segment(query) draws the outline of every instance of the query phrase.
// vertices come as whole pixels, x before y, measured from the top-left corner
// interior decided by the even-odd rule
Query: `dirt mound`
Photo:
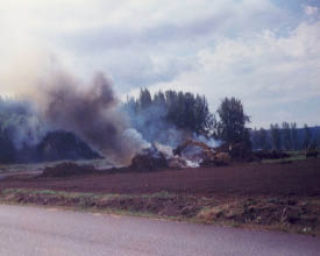
[[[279,225],[283,226],[294,225],[301,228],[308,227],[314,229],[320,224],[320,218],[317,216],[320,209],[318,202],[300,200],[271,198],[265,199],[251,199],[249,198],[244,200],[239,200],[218,205],[211,208],[202,210],[198,215],[199,218],[209,221],[215,221],[219,220],[234,221],[238,223],[252,223],[262,225]]]
[[[42,141],[37,147],[37,156],[39,161],[47,161],[68,160],[91,159],[102,158],[99,154],[91,149],[85,142],[71,132],[59,131],[55,131],[49,133],[44,137]]]
[[[228,223],[236,225],[262,226],[276,229],[313,234],[320,234],[320,218],[318,215],[320,208],[319,199],[304,198],[268,197],[258,197],[254,198],[242,197],[237,198],[231,197],[201,197],[182,194],[169,193],[164,191],[151,194],[140,194],[136,195],[128,194],[123,195],[115,194],[70,193],[51,190],[30,190],[22,189],[14,190],[4,190],[0,195],[0,200],[10,202],[56,206],[78,207],[82,209],[88,208],[135,213],[182,218],[188,218],[199,221],[209,223]]]
[[[44,205],[49,205],[66,206],[87,208],[88,207],[94,207],[98,209],[108,209],[125,211],[150,213],[162,216],[181,217],[179,216],[190,217],[195,217],[201,209],[201,202],[196,197],[186,196],[181,196],[164,192],[157,193],[149,195],[138,195],[140,196],[130,195],[95,195],[87,193],[72,194],[65,192],[59,192],[48,190],[39,191],[25,190],[21,189],[19,190],[10,190],[6,191],[0,195],[0,198],[6,201],[11,202]]]
[[[98,173],[98,172],[93,166],[89,165],[85,165],[81,166],[74,163],[69,162],[67,163],[62,163],[57,165],[53,167],[48,167],[44,169],[42,174],[41,177],[66,177],[71,176],[82,175]]]

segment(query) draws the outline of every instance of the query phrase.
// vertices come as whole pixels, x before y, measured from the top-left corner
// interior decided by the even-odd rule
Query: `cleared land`
[[[98,174],[58,178],[50,177],[43,178],[26,175],[19,175],[5,179],[0,184],[0,189],[13,188],[46,189],[59,190],[73,192],[116,193],[124,194],[135,193],[152,193],[164,191],[178,193],[209,195],[243,195],[247,196],[256,195],[297,196],[320,196],[320,159],[311,159],[306,161],[299,161],[283,164],[261,164],[257,163],[239,164],[223,167],[204,168],[177,170],[166,170],[149,173],[136,173],[136,172],[108,174]]]
[[[282,164],[261,164],[257,163],[235,164],[223,167],[175,170],[165,170],[149,173],[126,172],[109,174],[99,173],[68,177],[42,177],[24,174],[8,177],[0,181],[1,200],[5,202],[63,206],[94,210],[101,210],[122,213],[139,214],[192,220],[210,223],[228,224],[234,226],[259,227],[320,235],[320,221],[319,217],[320,209],[320,159],[310,159],[303,161],[298,161]]]

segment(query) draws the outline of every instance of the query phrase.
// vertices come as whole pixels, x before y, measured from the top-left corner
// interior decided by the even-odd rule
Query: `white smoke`
[[[131,147],[135,147],[136,148],[136,152],[140,152],[144,149],[150,148],[151,146],[151,144],[145,140],[144,140],[143,136],[135,129],[133,128],[129,128],[125,130],[123,134],[124,138],[131,143]]]
[[[213,138],[213,137],[208,138],[202,135],[198,135],[194,133],[193,135],[193,139],[196,141],[197,141],[207,144],[208,146],[213,148],[218,147],[220,146],[222,142]]]
[[[1,132],[6,134],[12,141],[17,149],[21,149],[25,146],[31,146],[35,145],[40,142],[47,132],[49,128],[45,124],[31,104],[27,102],[21,102],[11,99],[0,99],[0,126]]]

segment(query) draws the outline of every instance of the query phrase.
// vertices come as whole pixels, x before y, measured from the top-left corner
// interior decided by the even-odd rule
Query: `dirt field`
[[[53,177],[42,178],[22,175],[5,179],[0,182],[0,190],[11,188],[46,189],[79,192],[112,193],[126,194],[153,193],[163,191],[176,193],[210,195],[228,195],[249,196],[260,195],[293,196],[307,196],[312,197],[320,195],[320,159],[312,159],[305,161],[299,161],[283,164],[264,164],[254,163],[240,164],[222,167],[176,170],[166,170],[149,173],[130,173],[108,174],[97,174],[73,177],[51,178]]]
[[[177,170],[167,170],[145,173],[132,172],[128,169],[123,173],[102,173],[88,174],[79,176],[78,168],[71,164],[62,165],[62,174],[65,175],[65,169],[70,169],[69,175],[76,175],[69,177],[53,177],[47,176],[53,170],[52,174],[61,168],[49,169],[46,176],[20,174],[0,180],[0,201],[7,203],[32,204],[50,206],[72,207],[79,209],[99,210],[124,214],[152,215],[152,216],[226,225],[250,228],[260,228],[315,235],[320,235],[320,158],[281,164],[261,164],[257,163],[235,164],[225,167],[218,167]],[[89,168],[85,173],[91,173]]]

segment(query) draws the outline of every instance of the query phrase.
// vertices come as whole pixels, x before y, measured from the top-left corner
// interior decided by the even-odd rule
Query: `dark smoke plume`
[[[137,149],[142,146],[142,142],[139,138],[126,135],[128,128],[126,121],[125,115],[117,109],[117,100],[112,89],[111,83],[100,73],[95,76],[91,85],[86,89],[80,88],[73,79],[65,75],[59,77],[55,77],[54,83],[50,85],[46,91],[44,104],[44,115],[49,124],[54,128],[73,132],[83,139],[102,154],[119,163],[127,163],[131,158]]]

